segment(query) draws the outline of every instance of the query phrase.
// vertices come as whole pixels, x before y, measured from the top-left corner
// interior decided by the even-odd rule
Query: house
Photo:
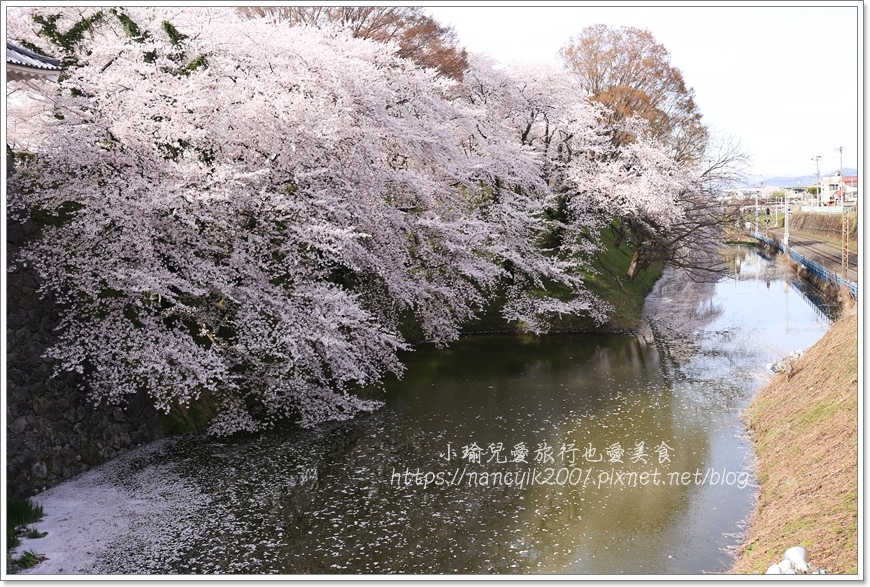
[[[788,186],[781,188],[787,198],[793,202],[801,202],[807,199],[808,190],[807,186],[798,185],[792,186]]]
[[[771,188],[757,187],[744,187],[742,188],[732,188],[723,190],[720,200],[727,202],[737,201],[738,202],[752,200],[759,198],[763,200],[772,190]]]
[[[825,177],[821,179],[820,201],[821,205],[838,205],[843,201],[853,201],[857,199],[858,180],[857,176],[842,176],[839,171],[833,175]]]
[[[855,176],[844,176],[842,177],[845,201],[856,201],[858,196],[858,178],[856,174]]]

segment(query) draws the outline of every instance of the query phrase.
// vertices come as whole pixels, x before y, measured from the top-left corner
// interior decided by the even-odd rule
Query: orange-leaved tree
[[[576,77],[581,87],[592,100],[606,106],[605,122],[609,123],[614,141],[620,146],[632,140],[632,133],[621,131],[620,124],[634,115],[645,120],[653,137],[669,147],[675,160],[682,162],[697,162],[702,156],[709,136],[694,98],[694,90],[686,84],[681,71],[670,63],[670,54],[664,46],[657,42],[651,32],[633,27],[610,28],[602,24],[585,28],[562,48],[560,53],[567,67]]]
[[[237,8],[237,12],[245,18],[265,18],[294,25],[305,24],[318,27],[330,24],[340,24],[348,27],[354,37],[368,39],[380,42],[395,42],[398,46],[397,55],[411,60],[424,67],[437,69],[441,75],[460,80],[467,66],[467,51],[458,44],[458,39],[453,29],[442,25],[426,14],[421,7],[399,6],[249,6]]]

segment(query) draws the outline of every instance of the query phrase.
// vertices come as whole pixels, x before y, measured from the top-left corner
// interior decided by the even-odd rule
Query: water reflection
[[[750,511],[753,492],[745,467],[749,451],[738,413],[764,381],[764,366],[777,353],[810,346],[828,326],[770,262],[746,250],[734,255],[735,276],[717,283],[696,284],[667,271],[645,308],[651,330],[644,336],[557,335],[545,337],[482,336],[463,339],[444,351],[422,346],[406,356],[406,378],[387,387],[385,408],[376,414],[312,431],[239,443],[214,443],[196,435],[155,445],[148,453],[119,460],[104,473],[104,482],[134,492],[159,477],[169,484],[164,494],[186,505],[173,511],[171,520],[155,521],[147,509],[135,514],[129,532],[99,554],[101,573],[405,573],[690,574],[726,571],[739,523]]]

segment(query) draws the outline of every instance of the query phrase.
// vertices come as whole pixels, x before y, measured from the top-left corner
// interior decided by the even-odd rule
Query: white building
[[[857,176],[848,176],[842,177],[838,171],[833,175],[821,178],[820,203],[823,206],[840,205],[844,200],[847,202],[857,200],[858,180]]]

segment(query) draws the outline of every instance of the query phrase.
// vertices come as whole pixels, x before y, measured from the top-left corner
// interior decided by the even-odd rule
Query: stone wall
[[[32,221],[21,223],[11,219],[7,223],[7,311],[6,318],[7,350],[6,409],[7,493],[10,498],[28,497],[81,473],[130,449],[160,436],[161,427],[155,411],[146,397],[136,397],[126,406],[95,405],[80,388],[82,381],[74,374],[64,374],[54,379],[52,361],[42,355],[55,339],[55,328],[58,323],[58,311],[51,298],[40,298],[38,292],[39,279],[31,270],[12,265],[19,248],[32,238],[38,238]]]

